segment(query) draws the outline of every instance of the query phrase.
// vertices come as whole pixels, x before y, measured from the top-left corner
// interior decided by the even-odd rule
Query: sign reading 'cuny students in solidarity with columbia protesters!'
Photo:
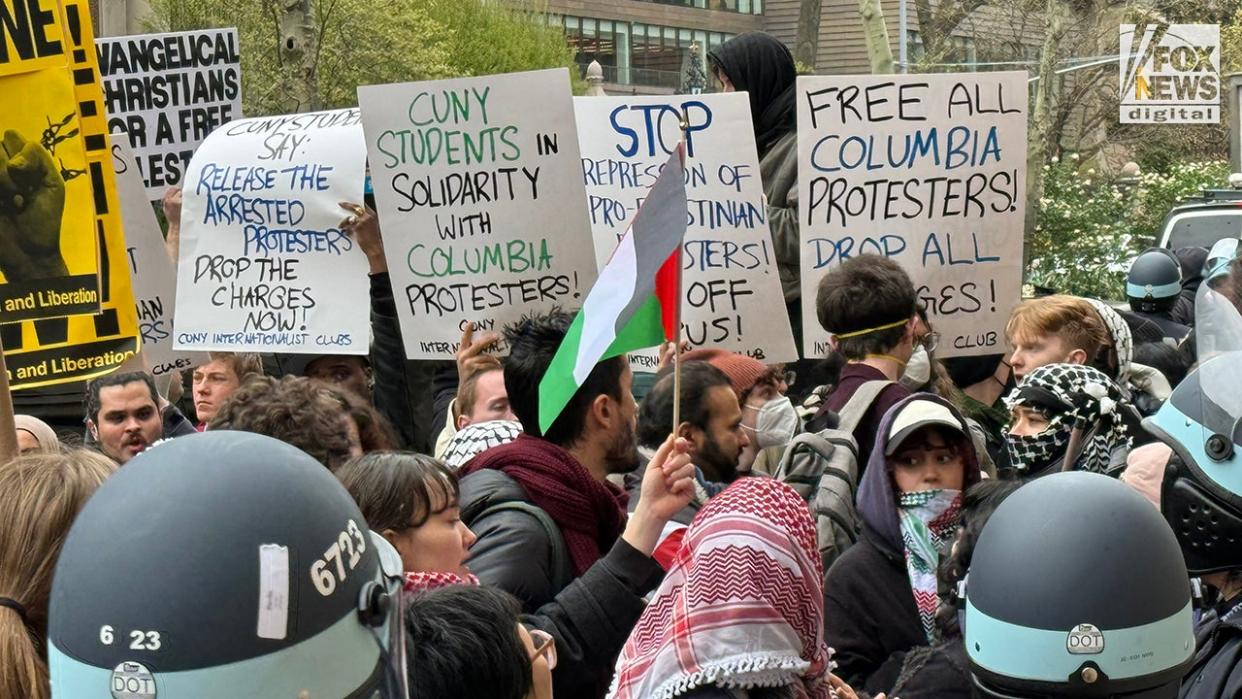
[[[496,332],[524,315],[558,306],[571,309],[579,307],[597,275],[567,69],[555,69],[514,74],[358,88],[372,179],[407,355],[411,359],[451,359],[467,322]]]
[[[935,330],[940,332],[939,357],[1003,352],[1005,320],[1020,294],[1025,196],[1027,85],[1026,72],[927,75],[800,77],[797,82],[801,264],[805,357],[824,357],[830,338],[815,319],[816,285],[832,267],[853,256],[869,252],[895,259],[911,277]]]
[[[208,362],[207,353],[184,352],[173,349],[173,316],[175,293],[175,268],[167,253],[164,237],[151,206],[146,197],[141,177],[124,133],[112,132],[111,138],[119,201],[125,229],[126,255],[134,294],[144,363],[153,375],[157,377]]]
[[[784,303],[773,251],[754,139],[737,137],[752,132],[748,98],[744,93],[671,97],[579,97],[574,100],[583,159],[582,164],[598,264],[605,264],[682,136],[680,118],[687,118],[685,176],[688,210],[688,225],[682,249],[682,338],[695,347],[717,347],[749,355],[767,363],[797,360],[788,315],[779,311]],[[656,369],[657,354],[652,351],[631,353],[634,368]]]
[[[16,107],[3,112],[0,129],[4,132],[0,182],[0,299],[0,334],[11,388],[18,389],[85,380],[116,370],[137,352],[138,336],[107,130],[87,0],[0,0],[0,11],[8,18],[0,32],[0,90]],[[38,320],[14,323],[17,318]]]
[[[105,95],[110,132],[125,131],[128,135],[150,200],[160,199],[167,187],[180,184],[195,148],[217,127],[241,115],[241,76],[237,30],[230,28],[97,39],[96,46]]]
[[[184,188],[176,304],[175,347],[182,349],[319,354],[367,354],[369,341],[369,279],[365,254],[339,226],[347,214],[338,203],[362,201],[365,172],[365,151],[358,109],[236,120],[215,131],[195,152]]]

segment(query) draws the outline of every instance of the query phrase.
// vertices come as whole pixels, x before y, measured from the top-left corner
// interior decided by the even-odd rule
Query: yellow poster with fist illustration
[[[87,0],[0,0],[0,334],[10,382],[14,389],[86,379],[113,371],[138,350],[136,314],[126,266],[126,252]]]

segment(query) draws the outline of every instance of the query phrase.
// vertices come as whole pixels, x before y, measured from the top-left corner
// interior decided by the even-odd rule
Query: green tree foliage
[[[1074,153],[1063,159],[1057,158],[1044,167],[1045,192],[1037,203],[1039,209],[1038,224],[1027,240],[1030,263],[1027,272],[1027,281],[1073,294],[1108,299],[1122,299],[1125,273],[1133,256],[1155,243],[1165,216],[1180,201],[1205,189],[1224,187],[1229,171],[1228,163],[1221,161],[1179,163],[1162,172],[1142,172],[1130,182],[1103,176],[1090,167],[1082,166]]]
[[[548,22],[546,13],[536,3],[518,7],[480,0],[310,0],[316,40],[310,59],[314,66],[313,108],[336,108],[356,105],[356,86],[520,71],[564,66],[573,69],[573,56],[558,26]],[[280,113],[285,102],[280,90],[297,67],[281,65],[279,23],[282,3],[278,0],[153,0],[149,31],[177,31],[218,27],[237,27],[241,44],[244,112],[248,117]]]

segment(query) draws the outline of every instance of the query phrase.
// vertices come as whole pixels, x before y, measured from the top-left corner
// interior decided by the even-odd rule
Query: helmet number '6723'
[[[347,570],[352,571],[357,565],[366,549],[365,537],[356,522],[350,518],[345,529],[341,532],[335,542],[328,548],[323,557],[315,561],[310,567],[310,574],[315,587],[322,596],[329,596],[334,592],[338,582],[344,582],[347,576]]]

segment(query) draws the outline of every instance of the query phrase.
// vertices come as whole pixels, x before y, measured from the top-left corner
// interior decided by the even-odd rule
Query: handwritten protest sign
[[[370,165],[407,355],[411,359],[452,358],[465,324],[473,320],[481,329],[496,330],[524,315],[556,306],[577,308],[596,275],[568,74],[565,68],[514,74],[358,88]]]
[[[369,269],[363,252],[338,226],[347,215],[338,202],[362,202],[366,155],[358,109],[236,120],[212,133],[195,152],[184,189],[174,345],[178,349],[303,353],[366,354],[369,346]]]
[[[719,347],[771,363],[798,359],[789,324],[776,268],[754,140],[737,136],[752,133],[748,98],[744,93],[669,97],[579,97],[574,100],[582,155],[582,173],[585,184],[598,264],[605,264],[681,136],[680,115],[687,116],[686,184],[688,195],[688,227],[683,246],[682,313],[683,338],[693,346]],[[636,368],[655,370],[656,352],[630,354]]]
[[[206,353],[184,352],[173,349],[173,313],[175,294],[175,268],[167,253],[162,232],[144,192],[143,182],[124,133],[113,132],[112,137],[113,159],[125,232],[126,252],[140,330],[143,359],[151,373],[157,377],[209,361]]]
[[[75,92],[76,64],[72,59],[73,38],[65,30],[66,12],[56,0],[0,0],[0,90],[9,102],[0,121],[0,133],[4,134],[0,173],[0,323],[29,319],[98,313],[101,304],[97,254],[97,223],[107,221],[107,201],[103,213],[95,211],[96,191],[104,192],[111,185],[87,166],[87,140]],[[90,146],[98,146],[101,135],[92,133]],[[82,75],[82,79],[93,83],[93,75]]]
[[[0,0],[15,23],[0,23],[0,56],[45,60],[58,50],[69,57],[68,67],[0,77],[5,94],[22,96],[22,108],[5,110],[3,128],[19,130],[19,136],[6,136],[4,146],[9,166],[6,179],[19,190],[1,195],[0,265],[8,283],[0,287],[1,306],[12,308],[3,319],[43,317],[36,321],[0,325],[9,380],[14,389],[78,381],[115,371],[137,352],[138,333],[128,272],[101,88],[99,81],[87,0],[65,0],[59,6],[52,0],[25,0],[22,12],[14,13],[10,0]],[[37,263],[44,271],[55,265],[85,279],[68,288],[63,285],[65,276],[40,277],[14,284],[14,263]],[[33,309],[15,309],[22,297],[10,293],[23,283],[34,293]],[[68,74],[68,101],[60,90]],[[63,318],[71,310],[93,314]]]
[[[817,322],[814,306],[817,284],[831,267],[852,256],[866,253],[881,254],[898,261],[910,276],[936,330],[941,334],[939,357],[1002,352],[1004,323],[1020,294],[1025,193],[1027,84],[1026,72],[931,75],[800,77],[797,84],[802,293],[805,356],[822,358],[828,350],[828,336]]]
[[[96,46],[106,99],[109,127],[112,132],[123,131],[128,134],[150,200],[160,199],[167,187],[181,183],[195,148],[217,127],[241,115],[241,78],[237,29],[211,29],[207,30],[97,39]]]

